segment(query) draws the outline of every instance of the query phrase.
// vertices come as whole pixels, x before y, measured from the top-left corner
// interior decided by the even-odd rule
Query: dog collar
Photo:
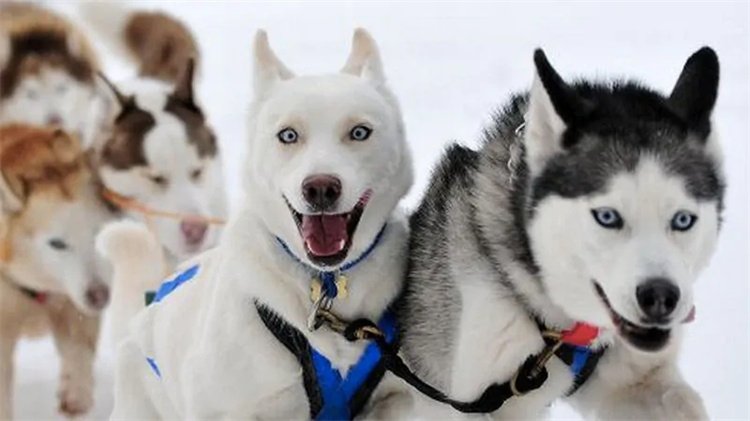
[[[293,259],[311,272],[315,274],[313,285],[311,288],[311,298],[316,302],[321,295],[333,299],[339,296],[344,298],[346,294],[346,290],[347,278],[342,274],[356,266],[367,258],[379,244],[386,229],[386,224],[380,230],[373,241],[363,253],[353,260],[344,264],[334,271],[321,271],[312,267],[304,262],[294,254],[286,243],[280,237],[274,237],[283,250]]]
[[[317,318],[320,310],[330,310],[333,304],[333,300],[338,297],[344,298],[348,295],[347,288],[347,278],[343,273],[356,266],[368,257],[380,243],[386,228],[385,224],[378,233],[373,241],[363,253],[353,260],[344,264],[334,271],[321,271],[308,265],[295,255],[286,243],[278,237],[274,237],[285,253],[313,274],[310,297],[313,304],[310,314],[307,321],[307,328],[311,332],[320,327],[321,321]]]
[[[598,327],[582,322],[576,322],[570,329],[564,330],[559,333],[559,339],[562,343],[570,345],[588,347],[596,340],[599,334],[600,330]]]

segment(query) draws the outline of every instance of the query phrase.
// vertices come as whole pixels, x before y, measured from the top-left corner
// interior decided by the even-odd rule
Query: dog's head
[[[270,48],[264,31],[257,32],[255,43],[255,99],[251,112],[251,137],[246,177],[247,195],[271,233],[284,241],[295,254],[312,265],[322,268],[335,267],[361,254],[373,241],[393,209],[412,184],[412,168],[399,106],[394,96],[387,86],[377,46],[366,30],[359,29],[354,32],[352,51],[341,73],[318,76],[296,76],[280,62]]]
[[[31,288],[67,294],[82,311],[92,313],[102,310],[109,300],[109,289],[100,266],[95,257],[94,240],[98,229],[113,216],[98,196],[99,190],[86,163],[85,155],[75,139],[58,129],[43,129],[30,126],[12,125],[0,128],[0,205],[2,205],[3,247],[6,251],[2,267],[12,278]]]
[[[724,188],[719,147],[711,125],[711,115],[717,96],[719,73],[718,59],[711,48],[703,48],[689,58],[670,95],[666,97],[633,83],[594,84],[583,82],[568,84],[554,70],[540,49],[534,54],[537,73],[529,98],[524,143],[530,180],[528,225],[527,229],[535,261],[539,267],[544,286],[552,300],[576,319],[615,329],[626,342],[641,350],[661,350],[669,341],[671,330],[692,316],[693,304],[692,285],[712,254],[717,240]]]
[[[99,147],[98,162],[99,172],[106,187],[119,195],[125,196],[151,209],[182,215],[176,218],[154,217],[152,223],[160,240],[174,257],[182,259],[213,246],[219,238],[220,228],[209,224],[199,217],[224,218],[226,202],[224,193],[222,167],[217,141],[193,95],[193,65],[191,60],[181,80],[173,87],[157,81],[140,81],[134,88],[134,93],[126,95],[110,84],[119,104],[117,114]],[[133,216],[144,217],[136,212]]]
[[[88,132],[91,114],[97,95],[94,82],[94,65],[84,58],[87,47],[81,40],[73,36],[67,36],[62,32],[40,29],[4,36],[0,31],[0,120],[4,122],[23,122],[36,125],[52,125],[61,127],[70,132],[80,135]]]

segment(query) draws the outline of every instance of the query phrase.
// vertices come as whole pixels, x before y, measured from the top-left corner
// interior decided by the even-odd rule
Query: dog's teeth
[[[342,239],[342,240],[339,241],[338,246],[339,251],[344,249],[345,245],[346,245],[346,241]]]

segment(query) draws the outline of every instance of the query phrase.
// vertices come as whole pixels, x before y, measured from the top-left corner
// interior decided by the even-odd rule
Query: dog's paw
[[[680,385],[667,389],[664,393],[662,399],[665,419],[676,420],[708,420],[709,417],[702,400],[698,393],[690,387],[686,385]]]
[[[80,416],[88,412],[93,407],[93,391],[91,382],[82,381],[81,379],[77,379],[69,375],[63,375],[58,393],[59,407],[59,412],[67,417],[75,417]]]
[[[643,385],[608,397],[603,400],[594,417],[596,419],[616,420],[627,419],[671,420],[708,420],[709,418],[700,396],[688,384],[674,384],[669,386]]]
[[[135,262],[141,259],[149,259],[155,255],[159,256],[161,252],[161,245],[145,224],[128,220],[123,220],[110,223],[104,226],[98,234],[96,240],[96,250],[104,257],[110,260],[116,261]]]

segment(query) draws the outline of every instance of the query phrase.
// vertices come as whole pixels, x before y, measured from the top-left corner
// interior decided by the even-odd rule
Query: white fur
[[[670,326],[677,326],[688,314],[693,306],[692,287],[701,269],[705,267],[715,247],[718,230],[715,202],[697,202],[688,195],[680,178],[667,175],[654,159],[643,158],[633,173],[623,173],[613,178],[603,194],[572,200],[554,196],[545,199],[538,206],[538,214],[529,229],[533,250],[542,268],[542,278],[553,302],[559,306],[564,306],[572,317],[597,323],[601,326],[613,327],[610,317],[590,282],[594,280],[601,285],[615,310],[630,321],[638,321],[641,315],[635,297],[635,290],[638,284],[651,277],[663,277],[671,280],[680,288],[681,296]],[[622,230],[605,229],[596,223],[589,210],[600,207],[612,207],[618,210],[626,223]],[[687,232],[671,231],[670,226],[671,217],[679,210],[687,210],[699,216],[695,226]],[[570,231],[580,235],[571,236]]]
[[[144,291],[155,290],[161,277],[168,271],[164,257],[162,246],[145,225],[129,220],[123,220],[108,224],[100,231],[96,238],[96,248],[100,255],[113,263],[113,272],[110,313],[111,335],[115,343],[126,336],[128,324],[133,315],[138,313],[142,309],[144,301]],[[152,263],[147,265],[142,264],[143,260]]]
[[[412,183],[411,167],[397,101],[385,86],[375,42],[362,29],[355,32],[352,56],[364,56],[366,61],[377,62],[373,79],[363,73],[293,77],[272,52],[262,31],[256,38],[256,97],[251,110],[250,145],[245,175],[246,197],[244,208],[233,218],[219,247],[182,266],[200,263],[199,274],[160,302],[136,315],[129,336],[119,348],[113,419],[176,418],[188,419],[225,418],[266,418],[301,419],[309,417],[308,403],[301,381],[301,370],[293,355],[280,344],[259,320],[252,300],[262,301],[308,337],[312,346],[328,357],[343,375],[361,354],[366,343],[350,343],[325,327],[309,334],[305,322],[311,309],[309,273],[280,249],[273,236],[282,238],[298,257],[307,260],[296,225],[283,197],[301,209],[301,182],[306,176],[323,172],[337,175],[342,182],[341,212],[350,210],[365,190],[372,189],[372,197],[362,217],[346,261],[361,254],[385,222],[389,223],[382,241],[370,257],[348,272],[349,296],[336,301],[332,310],[346,320],[361,317],[377,319],[399,291],[402,279],[407,233],[405,218],[393,209]],[[399,383],[387,374],[364,411],[371,416],[390,419],[405,414],[409,407],[409,395],[399,392]],[[345,137],[350,127],[364,119],[374,127],[373,138],[355,145]],[[292,124],[302,137],[297,145],[283,145],[276,138],[277,132]],[[163,376],[159,380],[145,363],[145,355],[156,359]]]
[[[62,128],[80,138],[84,145],[90,144],[97,130],[100,126],[103,103],[95,85],[81,82],[62,69],[47,66],[43,68],[37,73],[29,75],[24,75],[10,96],[0,101],[0,123],[20,122],[37,125],[48,125],[52,119],[60,119]]]
[[[112,219],[112,216],[95,195],[93,189],[82,191],[84,196],[73,201],[49,200],[42,198],[36,198],[30,207],[24,211],[28,215],[38,215],[38,225],[31,235],[16,235],[11,245],[12,253],[24,258],[12,259],[2,268],[15,282],[34,290],[66,294],[80,310],[88,314],[96,314],[99,310],[91,307],[86,299],[87,290],[95,285],[107,285],[109,281],[109,274],[104,262],[97,258],[94,248],[94,239],[101,226]],[[54,249],[50,244],[50,240],[61,240],[68,246],[65,250]]]
[[[119,170],[104,166],[100,167],[100,175],[105,185],[116,193],[132,198],[153,209],[184,214],[193,214],[223,219],[227,212],[221,156],[202,158],[198,156],[196,147],[190,142],[184,125],[178,118],[164,110],[168,95],[173,91],[173,86],[156,80],[142,78],[120,84],[119,89],[126,95],[135,95],[138,107],[150,113],[156,121],[156,125],[147,133],[143,144],[144,154],[150,166]],[[180,220],[160,217],[154,217],[152,221],[159,241],[166,247],[171,266],[217,244],[222,228],[216,225],[210,226],[205,238],[199,247],[187,245],[180,230]],[[155,176],[164,177],[167,181],[166,186],[157,185],[150,178]],[[137,220],[144,221],[145,217],[136,211],[127,213]],[[201,176],[196,180],[190,176],[196,170],[201,170]]]

